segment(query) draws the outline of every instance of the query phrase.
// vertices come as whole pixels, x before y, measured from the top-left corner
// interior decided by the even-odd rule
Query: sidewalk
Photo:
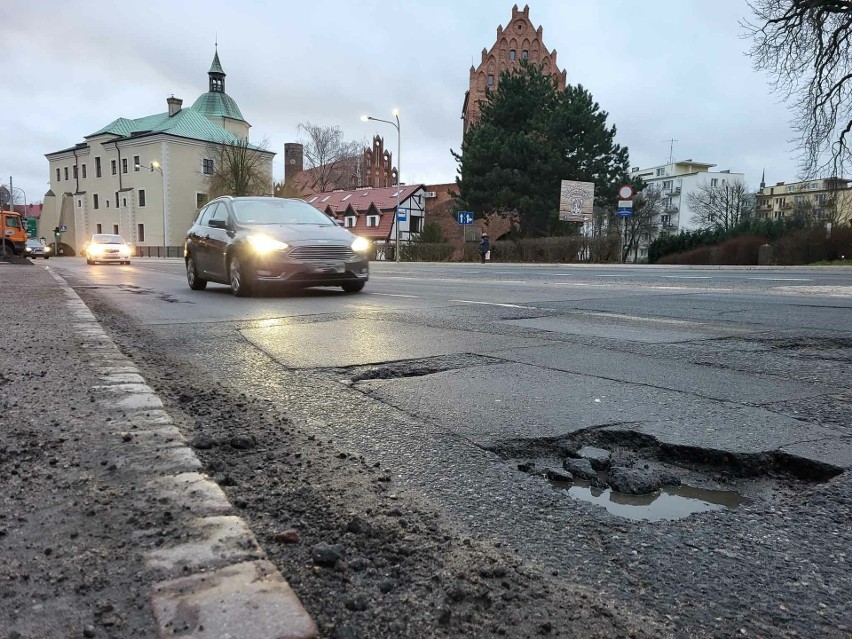
[[[3,265],[0,271],[0,506],[0,636],[21,639],[101,637],[189,637],[263,639],[315,637],[315,626],[284,579],[266,558],[246,524],[236,516],[221,489],[199,472],[200,464],[132,362],[120,353],[76,294],[45,266]]]

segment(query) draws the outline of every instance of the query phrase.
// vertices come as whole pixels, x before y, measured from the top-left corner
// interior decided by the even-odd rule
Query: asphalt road
[[[338,290],[270,291],[254,299],[235,299],[224,285],[196,293],[187,287],[180,260],[136,260],[131,266],[91,265],[75,258],[49,261],[119,334],[126,325],[138,334],[124,343],[251,396],[278,402],[307,429],[392,470],[399,499],[429,504],[474,539],[500,541],[526,560],[674,624],[676,633],[725,637],[740,632],[769,636],[844,636],[850,631],[848,559],[850,503],[848,469],[852,464],[852,269],[810,268],[740,269],[614,266],[373,264],[371,280],[362,294],[346,294]],[[697,487],[738,491],[750,504],[657,523],[627,520],[556,490],[538,475],[518,472],[518,461],[557,464],[560,453],[588,443],[627,452],[680,473],[683,480]]]

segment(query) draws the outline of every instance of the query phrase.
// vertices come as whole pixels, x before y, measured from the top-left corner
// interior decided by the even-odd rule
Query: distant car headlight
[[[98,245],[90,245],[87,250],[90,255],[96,256],[103,255],[105,250],[102,246]]]
[[[25,250],[27,251],[25,252],[32,252],[32,248],[28,246],[27,246]]]
[[[247,240],[250,246],[259,254],[264,254],[276,251],[282,251],[288,249],[289,245],[285,243],[264,235],[252,235],[247,237]]]
[[[351,246],[352,250],[356,252],[361,253],[368,251],[370,247],[370,242],[366,239],[362,237],[356,237]]]

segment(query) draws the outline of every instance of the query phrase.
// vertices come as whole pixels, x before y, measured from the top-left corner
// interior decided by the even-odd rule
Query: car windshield
[[[246,224],[299,224],[333,226],[336,224],[326,215],[307,203],[300,201],[275,198],[260,200],[237,200],[232,203],[235,216],[238,222]]]
[[[26,242],[27,246],[34,247],[42,247],[43,245],[37,240],[36,240],[31,239]]]
[[[125,243],[122,237],[118,235],[99,234],[93,236],[92,243],[97,244],[123,244]]]

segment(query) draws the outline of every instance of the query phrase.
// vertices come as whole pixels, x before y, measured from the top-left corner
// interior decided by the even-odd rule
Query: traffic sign
[[[37,235],[37,220],[34,218],[24,218],[24,222],[28,239],[29,238],[35,238]]]
[[[11,195],[9,189],[4,186],[0,186],[0,206],[6,206],[10,203]]]
[[[61,225],[59,228],[59,232],[62,233],[67,232],[67,226],[65,225]]]
[[[619,187],[618,193],[620,200],[630,200],[634,196],[635,192],[631,185],[627,184]]]
[[[474,220],[474,213],[467,211],[459,211],[457,214],[457,218],[458,224],[463,225],[472,225]]]
[[[617,210],[617,215],[623,217],[631,217],[633,214],[633,202],[630,200],[619,200]]]
[[[401,209],[401,208],[397,210],[397,221],[401,222],[405,222],[407,219],[407,215],[408,211],[405,209]]]

